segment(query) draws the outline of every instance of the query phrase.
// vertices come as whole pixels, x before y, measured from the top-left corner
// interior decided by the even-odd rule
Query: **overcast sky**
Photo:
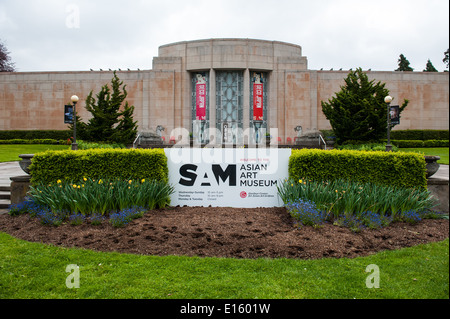
[[[441,0],[247,0],[126,0],[0,0],[0,39],[8,49],[18,71],[73,71],[95,69],[152,69],[152,57],[158,56],[158,46],[180,41],[214,38],[247,38],[282,41],[302,46],[303,53],[308,59],[308,68],[314,70],[335,68],[347,69],[361,67],[365,70],[392,71],[397,68],[399,55],[404,54],[415,71],[423,71],[429,58],[438,71],[446,70],[442,60],[449,45],[449,0]]]

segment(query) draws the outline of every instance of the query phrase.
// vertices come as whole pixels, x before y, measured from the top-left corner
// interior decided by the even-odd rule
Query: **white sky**
[[[18,71],[73,71],[95,69],[151,69],[153,57],[158,55],[158,46],[180,41],[213,38],[247,38],[282,41],[302,46],[304,56],[308,57],[308,68],[314,70],[335,68],[335,70],[361,67],[365,70],[393,71],[397,68],[399,55],[403,53],[410,62],[415,71],[423,71],[429,58],[438,71],[446,70],[442,60],[449,45],[449,0],[211,0],[121,0],[0,0],[0,39],[7,47]]]

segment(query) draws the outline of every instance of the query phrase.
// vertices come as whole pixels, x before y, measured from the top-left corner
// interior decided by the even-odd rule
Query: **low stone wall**
[[[449,180],[437,178],[431,178],[427,180],[428,189],[432,194],[434,196],[438,199],[439,203],[435,208],[435,210],[444,213],[449,213]]]

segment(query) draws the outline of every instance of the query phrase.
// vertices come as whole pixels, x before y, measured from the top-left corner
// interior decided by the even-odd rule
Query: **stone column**
[[[210,83],[209,84],[209,95],[210,93],[209,100],[209,121],[210,133],[208,139],[210,139],[210,143],[217,144],[218,136],[215,136],[215,141],[212,141],[211,136],[212,134],[217,135],[215,128],[216,128],[216,74],[215,69],[211,68],[210,70],[209,79]]]
[[[245,130],[249,128],[250,115],[250,72],[248,68],[244,70],[243,89],[243,130],[245,133]]]
[[[29,191],[31,176],[29,175],[22,175],[24,176],[10,177],[11,183],[11,204],[18,204],[24,201],[28,191]]]

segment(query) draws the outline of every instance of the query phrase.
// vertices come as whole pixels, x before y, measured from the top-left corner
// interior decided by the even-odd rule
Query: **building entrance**
[[[238,144],[242,143],[243,117],[243,71],[217,71],[216,76],[216,128],[221,132],[221,136],[218,137],[218,142],[225,144]]]

